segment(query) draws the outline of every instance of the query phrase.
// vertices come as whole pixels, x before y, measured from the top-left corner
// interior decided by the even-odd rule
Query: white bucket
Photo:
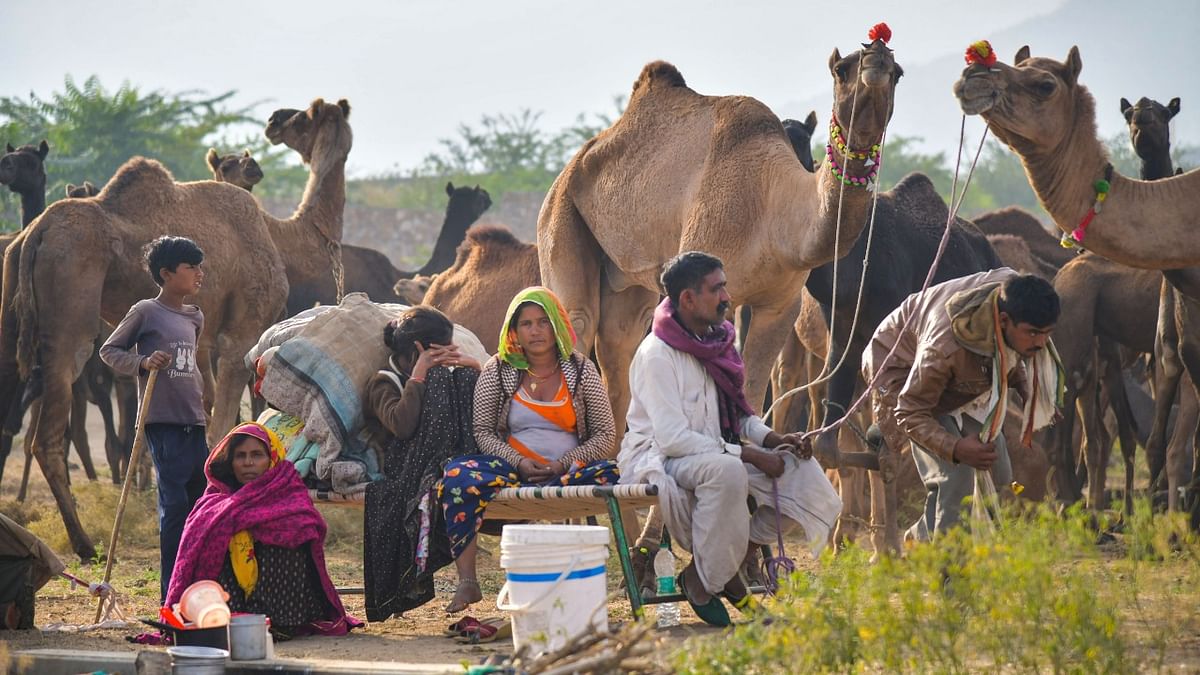
[[[556,650],[579,633],[608,630],[607,611],[606,563],[608,556],[609,531],[607,527],[558,525],[506,525],[502,532],[500,565],[506,571],[507,581],[497,597],[497,608],[512,613],[513,639],[515,650],[528,644],[534,653]]]

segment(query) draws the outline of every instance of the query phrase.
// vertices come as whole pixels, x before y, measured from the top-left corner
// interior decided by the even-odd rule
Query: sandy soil
[[[443,629],[463,615],[480,617],[501,615],[495,608],[495,598],[504,580],[498,565],[498,537],[481,537],[480,578],[485,598],[463,614],[449,618],[442,609],[453,593],[455,578],[452,566],[437,573],[438,598],[424,606],[411,611],[402,617],[372,624],[343,638],[303,638],[275,645],[279,657],[343,660],[398,661],[421,663],[479,663],[495,652],[511,653],[511,642],[476,645],[459,644],[441,635]],[[141,510],[130,500],[113,578],[114,587],[122,594],[121,606],[131,619],[157,617],[158,555],[154,537],[129,535],[138,519],[154,519],[151,497],[144,496]],[[361,551],[362,531],[361,510],[345,507],[321,507],[331,525],[327,567],[337,587],[359,587],[363,585]],[[82,633],[19,631],[5,635],[9,650],[40,648],[127,651],[152,648],[128,643],[126,638],[150,628],[138,625],[127,629],[94,630]],[[56,578],[38,592],[36,622],[40,627],[53,624],[82,625],[93,623],[96,604],[82,589],[71,590],[69,582]],[[120,488],[111,485],[103,450],[103,428],[97,411],[92,407],[88,420],[89,439],[103,491],[114,504]],[[609,562],[609,619],[614,625],[629,621],[631,614],[620,587],[619,564],[614,555]],[[31,472],[29,501],[61,527],[52,498],[35,460]],[[25,458],[17,447],[6,462],[0,498],[6,506],[15,499]],[[69,571],[91,582],[103,579],[104,565],[79,564],[64,546],[59,552]],[[712,632],[685,608],[682,626],[671,631],[673,636]],[[363,595],[346,593],[342,598],[348,612],[365,620]],[[82,486],[88,481],[72,448],[69,460],[73,485]]]

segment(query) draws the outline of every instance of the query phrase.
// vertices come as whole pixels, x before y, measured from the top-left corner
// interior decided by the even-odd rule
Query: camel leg
[[[117,448],[119,454],[112,475],[113,483],[118,485],[122,483],[130,457],[135,433],[137,409],[139,402],[137,383],[134,378],[122,376],[116,376],[113,381],[118,413],[119,422],[118,435],[120,442]],[[145,489],[149,485],[139,482],[138,487]]]
[[[1077,419],[1077,400],[1080,387],[1068,385],[1064,394],[1063,417],[1054,427],[1054,443],[1052,443],[1051,470],[1054,481],[1054,493],[1057,500],[1070,504],[1074,503],[1081,498],[1080,490],[1075,475],[1076,470],[1075,453],[1073,446],[1075,438],[1075,426]]]
[[[577,350],[587,355],[591,352],[599,329],[601,270],[605,256],[581,215],[558,182],[565,180],[560,176],[547,198],[538,222],[538,245],[541,282],[557,295],[566,309],[578,338]],[[605,377],[610,378],[612,374],[605,372]]]
[[[1120,363],[1120,357],[1116,345],[1107,340],[1101,339],[1101,363],[1103,370],[1103,389],[1117,419],[1117,431],[1125,472],[1124,508],[1127,515],[1131,515],[1133,511],[1133,498],[1134,464],[1136,448],[1136,441],[1134,431],[1133,414],[1128,400]]]
[[[1181,506],[1179,499],[1179,488],[1187,483],[1192,473],[1192,454],[1188,447],[1194,443],[1200,421],[1200,403],[1190,378],[1185,375],[1180,384],[1178,412],[1175,419],[1175,426],[1167,450],[1164,472],[1167,479],[1167,498],[1169,510],[1179,510]]]
[[[613,414],[619,430],[618,443],[623,434],[630,399],[629,382],[629,368],[635,352],[648,331],[658,299],[657,293],[638,286],[633,286],[620,291],[614,291],[603,283],[600,296],[600,320],[596,348],[596,356],[609,388]]]
[[[802,300],[802,296],[798,293],[780,306],[753,306],[753,329],[747,336],[743,354],[746,372],[745,392],[748,401],[755,402],[764,400],[770,377],[770,372],[790,333],[794,333],[794,325],[799,314]]]
[[[235,425],[240,408],[241,396],[249,372],[245,367],[239,354],[243,354],[250,348],[248,344],[241,350],[236,348],[224,349],[218,359],[216,383],[216,393],[211,420],[206,431],[209,447],[213,446]]]
[[[1160,292],[1159,316],[1155,339],[1155,366],[1154,389],[1155,409],[1153,426],[1146,444],[1146,454],[1150,472],[1150,491],[1153,495],[1165,481],[1160,479],[1167,451],[1167,438],[1170,412],[1177,397],[1184,368],[1179,352],[1179,339],[1175,308],[1176,296],[1171,286],[1164,279]]]
[[[82,377],[73,384],[71,414],[69,426],[69,432],[71,443],[75,448],[89,482],[97,480],[97,474],[92,460],[86,427],[88,400],[86,379]]]
[[[804,384],[807,358],[807,352],[793,330],[785,339],[784,346],[778,357],[772,370],[772,391],[774,396],[778,397]],[[776,432],[785,433],[803,430],[808,427],[807,393],[802,391],[778,403],[773,409],[771,423]]]
[[[25,458],[22,475],[17,497],[18,502],[25,502],[28,492],[28,488],[33,460],[33,435],[31,427],[24,438],[23,447]]]
[[[1102,428],[1102,413],[1098,401],[1097,372],[1093,362],[1093,367],[1086,377],[1085,384],[1078,399],[1078,405],[1086,439],[1084,446],[1088,486],[1088,506],[1093,510],[1100,510],[1106,507],[1106,482],[1107,466],[1111,450],[1107,434]]]
[[[2,481],[4,468],[11,451],[16,435],[20,432],[26,410],[21,400],[17,398],[10,406],[5,417],[2,430],[0,430],[0,481]],[[23,382],[20,389],[24,389]]]
[[[895,410],[897,391],[890,391],[885,395],[878,389],[872,392],[872,410],[875,423],[879,428],[883,439],[879,449],[879,471],[869,471],[871,499],[871,513],[873,558],[888,554],[900,554],[901,544],[898,522],[898,500],[897,480],[902,468],[901,463],[905,457],[901,452],[909,440],[895,420]]]

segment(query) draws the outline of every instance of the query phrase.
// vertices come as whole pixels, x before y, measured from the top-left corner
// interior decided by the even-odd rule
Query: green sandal
[[[681,572],[676,579],[677,587],[683,595],[692,609],[706,624],[717,627],[728,627],[732,625],[731,619],[720,598],[714,594],[705,605],[700,605],[693,601],[689,595],[683,579],[685,573]]]

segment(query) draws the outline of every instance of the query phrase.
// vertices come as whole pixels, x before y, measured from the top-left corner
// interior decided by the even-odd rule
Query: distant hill
[[[1171,97],[1182,97],[1182,111],[1173,121],[1172,143],[1200,146],[1200,79],[1193,70],[1198,60],[1194,34],[1200,23],[1200,3],[1188,2],[1141,6],[1156,13],[1141,20],[1120,19],[1130,15],[1129,3],[1116,0],[1072,0],[1054,12],[992,34],[962,35],[962,48],[975,39],[986,38],[994,45],[1001,60],[1009,64],[1019,47],[1028,44],[1033,55],[1064,59],[1072,45],[1079,45],[1083,62],[1080,80],[1096,98],[1098,131],[1103,139],[1126,131],[1119,107],[1121,96],[1135,101],[1143,95],[1166,103]],[[903,49],[898,47],[897,58],[906,71],[897,89],[897,102],[889,133],[923,137],[925,151],[945,151],[950,158],[957,145],[961,112],[951,90],[964,65],[961,50],[919,66],[905,63]],[[809,110],[826,111],[831,107],[828,91],[785,104],[777,111],[781,117],[803,118]],[[979,119],[967,119],[967,130],[977,141],[983,125]]]

